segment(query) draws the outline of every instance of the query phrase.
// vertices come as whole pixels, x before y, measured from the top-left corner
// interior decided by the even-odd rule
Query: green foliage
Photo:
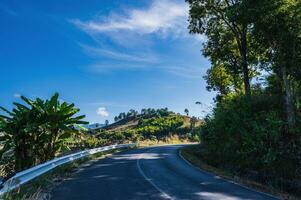
[[[64,141],[77,132],[72,126],[76,124],[84,124],[87,122],[81,121],[85,116],[80,116],[74,117],[75,114],[78,113],[79,109],[75,108],[74,104],[70,104],[65,102],[61,103],[59,100],[59,96],[57,92],[48,100],[43,100],[39,98],[32,100],[22,96],[21,98],[25,104],[14,103],[15,106],[11,112],[1,107],[1,109],[8,114],[6,115],[2,115],[0,119],[0,131],[2,134],[1,141],[5,143],[0,153],[1,159],[6,152],[13,149],[14,154],[15,170],[20,171],[39,163],[53,158],[57,152],[64,148]]]
[[[189,29],[191,33],[206,35],[207,39],[204,43],[202,51],[204,56],[210,59],[211,67],[207,72],[205,78],[208,84],[207,89],[217,91],[216,105],[213,111],[206,119],[206,123],[202,130],[201,138],[202,144],[202,156],[211,164],[233,170],[234,172],[243,174],[249,170],[257,171],[259,178],[266,183],[274,181],[280,183],[286,190],[297,184],[286,184],[287,182],[301,180],[301,146],[300,123],[301,59],[301,2],[297,0],[235,0],[231,1],[225,0],[186,0],[189,4]],[[260,72],[264,72],[266,76],[260,76]],[[243,87],[246,95],[241,92]]]
[[[115,123],[110,126],[112,126],[112,130],[109,128],[102,129],[98,131],[95,135],[99,140],[105,141],[105,144],[123,143],[125,142],[134,141],[134,142],[143,140],[164,141],[168,138],[170,138],[175,135],[181,139],[185,139],[195,141],[199,141],[199,135],[197,131],[199,128],[199,121],[196,117],[191,118],[187,117],[177,114],[172,113],[165,108],[156,110],[148,108],[150,109],[142,109],[141,113],[135,116],[136,117],[131,116]],[[132,123],[134,124],[130,126],[126,126],[126,123]],[[125,128],[118,128],[118,126],[125,126]],[[136,123],[132,122],[136,120]]]
[[[96,137],[98,141],[101,141],[106,145],[120,143],[132,142],[136,142],[139,140],[139,136],[136,131],[137,130],[131,129],[127,130],[119,131],[109,131],[101,130],[100,132],[96,133],[95,137]]]
[[[289,179],[296,179],[301,178],[300,167],[300,159],[297,155],[301,155],[301,136],[297,135],[289,140],[282,133],[285,122],[283,119],[283,111],[279,108],[279,104],[273,99],[276,97],[263,93],[254,93],[252,99],[251,107],[247,98],[238,95],[225,98],[223,102],[219,103],[213,112],[211,117],[207,117],[206,122],[202,130],[201,138],[204,146],[203,151],[203,156],[210,164],[243,173],[250,169],[259,172],[262,180]]]
[[[63,154],[73,150],[77,150],[87,148],[92,148],[105,145],[129,142],[135,142],[145,139],[151,139],[158,140],[167,137],[171,134],[186,134],[191,130],[180,127],[184,124],[184,117],[174,114],[166,109],[144,109],[141,114],[131,109],[128,113],[121,113],[124,121],[135,118],[140,119],[138,126],[124,130],[108,131],[102,129],[94,134],[89,135],[85,133],[85,129],[80,125],[87,123],[82,120],[85,116],[73,116],[78,113],[79,109],[75,108],[73,104],[59,101],[59,95],[56,94],[48,100],[44,100],[39,98],[32,100],[22,96],[23,104],[18,103],[14,103],[15,107],[11,111],[1,108],[6,114],[0,116],[0,172],[2,176],[8,176],[7,172],[12,172],[13,166],[15,171],[20,171],[53,158],[59,153]],[[198,120],[194,119],[194,126]]]
[[[245,12],[249,14],[252,12],[248,20],[253,22],[253,31],[261,45],[266,48],[270,59],[264,61],[268,67],[272,69],[275,74],[280,78],[284,94],[284,106],[286,114],[286,120],[290,129],[288,132],[293,130],[296,122],[295,109],[292,87],[297,83],[300,82],[301,74],[300,66],[301,62],[301,3],[297,0],[287,0],[283,1],[275,0],[271,1],[267,0],[254,1],[246,0],[243,5]],[[296,92],[295,95],[299,95]]]
[[[153,136],[155,136],[158,140],[168,136],[170,134],[174,134],[178,133],[179,128],[184,124],[183,116],[179,116],[175,115],[174,116],[162,117],[153,118],[142,120],[140,123],[139,128],[137,128],[137,132],[141,134],[145,139],[149,139]]]
[[[241,83],[243,82],[246,95],[249,97],[251,94],[250,80],[256,74],[258,63],[258,59],[261,55],[262,52],[260,46],[257,45],[256,39],[249,28],[251,25],[249,21],[244,20],[244,15],[237,11],[243,3],[243,0],[236,0],[232,1],[224,0],[186,0],[189,4],[189,29],[191,33],[198,34],[202,34],[206,35],[207,39],[203,46],[203,55],[209,58],[211,62],[213,70],[208,70],[207,80],[211,89],[221,89],[220,93],[223,95],[227,90],[229,85],[233,86],[236,91],[241,89]],[[223,70],[223,77],[227,76],[228,81],[220,81],[221,74],[216,74],[214,70]]]
[[[169,111],[168,108],[164,108],[158,109],[146,108],[148,109],[142,108],[140,114],[139,113],[139,112],[132,109],[128,112],[127,113],[123,112],[119,114],[120,115],[114,117],[114,121],[116,122],[120,120],[128,120],[137,117],[145,118],[158,117],[162,117],[167,116],[173,113],[174,112]]]

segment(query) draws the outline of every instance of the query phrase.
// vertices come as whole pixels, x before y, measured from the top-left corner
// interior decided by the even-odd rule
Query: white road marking
[[[140,159],[141,159],[143,154],[148,152],[152,150],[153,149],[149,149],[149,150],[139,155],[139,156],[136,163],[137,165],[138,170],[140,174],[144,177],[144,179],[150,183],[154,188],[160,192],[162,197],[165,199],[175,200],[173,199],[176,199],[170,196],[170,195],[165,192],[160,188],[148,177],[147,177],[141,168],[140,163]]]

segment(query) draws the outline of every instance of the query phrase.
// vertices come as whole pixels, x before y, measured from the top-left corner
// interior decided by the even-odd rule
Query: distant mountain
[[[105,124],[95,123],[93,124],[84,125],[87,129],[92,130],[101,128],[105,126]]]

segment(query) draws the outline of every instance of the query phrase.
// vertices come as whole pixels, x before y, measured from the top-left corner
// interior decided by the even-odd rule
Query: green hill
[[[101,139],[107,141],[111,143],[133,141],[143,141],[147,140],[160,141],[164,141],[168,140],[173,137],[177,137],[181,140],[198,141],[199,139],[199,131],[202,121],[194,117],[185,116],[169,111],[165,108],[166,109],[143,109],[141,113],[136,112],[138,111],[131,110],[127,113],[121,113],[120,115],[115,117],[116,122],[104,127],[92,131],[92,134]]]

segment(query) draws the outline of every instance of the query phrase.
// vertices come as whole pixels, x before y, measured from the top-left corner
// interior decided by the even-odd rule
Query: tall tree
[[[195,128],[197,121],[198,121],[196,117],[192,116],[194,117],[191,117],[190,122],[190,127],[191,131]]]
[[[120,119],[116,116],[114,118],[115,123],[116,122]]]
[[[272,69],[279,77],[282,83],[284,98],[284,106],[286,114],[286,118],[289,128],[293,128],[296,122],[295,108],[292,89],[294,81],[299,81],[301,72],[300,66],[301,64],[300,60],[301,52],[301,2],[298,0],[245,0],[241,10],[245,16],[249,14],[248,20],[251,20],[254,25],[254,32],[262,44],[264,44],[269,51],[270,55],[270,65]]]
[[[186,107],[184,110],[184,111],[188,117],[189,114],[189,111]]]
[[[242,73],[244,85],[245,93],[248,97],[251,95],[250,76],[251,65],[254,60],[250,58],[253,51],[250,48],[252,43],[250,33],[250,24],[246,23],[239,18],[236,11],[237,7],[242,3],[242,0],[186,0],[190,6],[189,28],[191,33],[201,34],[205,34],[208,40],[204,47],[203,52],[205,56],[209,56],[213,65],[218,65],[222,63],[228,64],[224,66],[229,66],[231,70],[235,75],[234,77],[237,78],[239,73]]]

